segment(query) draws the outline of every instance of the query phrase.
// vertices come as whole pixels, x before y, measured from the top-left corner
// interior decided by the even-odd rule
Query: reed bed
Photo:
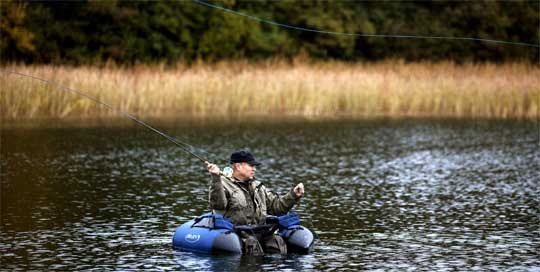
[[[78,90],[103,101],[121,110],[140,117],[227,118],[261,117],[268,118],[296,117],[313,119],[336,118],[407,117],[540,118],[540,67],[524,63],[500,64],[470,64],[458,65],[450,62],[436,63],[405,63],[401,61],[390,61],[378,63],[359,63],[353,64],[336,62],[312,63],[308,61],[288,63],[280,61],[252,64],[240,61],[211,64],[197,64],[189,67],[180,65],[173,69],[158,65],[137,66],[129,68],[115,67],[86,67],[6,65],[0,68],[35,76]],[[4,120],[46,118],[73,118],[80,119],[114,117],[118,114],[87,99],[29,78],[1,73],[0,77],[1,95],[0,112]]]

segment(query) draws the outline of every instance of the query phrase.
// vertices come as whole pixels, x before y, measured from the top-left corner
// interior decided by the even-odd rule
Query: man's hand
[[[219,176],[220,174],[220,170],[218,166],[214,164],[208,163],[207,162],[207,166],[208,172],[212,174],[213,175]]]
[[[294,187],[293,191],[297,197],[301,197],[304,193],[304,185],[301,183],[300,183]]]

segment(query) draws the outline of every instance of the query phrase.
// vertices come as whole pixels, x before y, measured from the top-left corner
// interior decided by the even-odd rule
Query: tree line
[[[168,63],[246,59],[257,61],[272,58],[292,59],[300,55],[315,59],[353,61],[374,61],[386,59],[403,59],[407,61],[426,60],[430,61],[451,60],[459,63],[471,61],[524,61],[539,63],[539,48],[463,40],[382,38],[323,34],[290,29],[264,23],[190,1],[0,1],[0,38],[1,62],[47,63],[60,64],[98,64],[110,61],[123,64],[148,63]],[[539,44],[540,1],[373,1],[270,0],[250,1],[223,0],[210,3],[263,19],[299,27],[349,33],[469,37],[535,44]]]

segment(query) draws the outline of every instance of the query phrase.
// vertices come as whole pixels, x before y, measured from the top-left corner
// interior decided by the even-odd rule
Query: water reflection
[[[268,256],[261,258],[203,255],[171,250],[171,239],[175,228],[182,223],[207,211],[207,175],[199,161],[138,127],[81,128],[68,126],[27,128],[1,128],[1,212],[0,253],[2,270],[184,270],[201,271],[230,270],[464,270],[539,270],[540,226],[540,158],[535,123],[492,121],[408,121],[368,120],[354,122],[262,123],[235,124],[219,123],[201,124],[170,122],[156,124],[162,129],[206,150],[205,157],[224,166],[230,151],[239,148],[250,148],[264,162],[257,176],[269,187],[283,194],[299,181],[306,185],[306,195],[297,209],[305,226],[315,231],[320,237],[315,252],[306,256]]]
[[[236,271],[240,270],[251,271],[273,271],[277,270],[282,271],[309,271],[315,269],[316,260],[313,255],[289,255],[285,256],[277,254],[260,257],[233,255],[215,255],[189,252],[177,250],[173,250],[176,262],[178,266],[178,270],[185,271]]]

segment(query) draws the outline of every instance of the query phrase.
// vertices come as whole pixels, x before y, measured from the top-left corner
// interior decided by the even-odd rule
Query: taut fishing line
[[[67,92],[71,92],[88,99],[93,101],[119,114],[124,117],[128,118],[140,125],[156,133],[162,137],[173,143],[182,149],[182,150],[198,159],[202,162],[206,164],[209,162],[192,151],[190,150],[195,148],[191,145],[174,138],[164,133],[126,112],[118,109],[94,97],[88,95],[82,92],[64,85],[47,80],[32,75],[24,74],[19,72],[7,70],[0,70],[0,73],[6,74],[10,74],[33,79],[44,83],[50,86],[56,87]]]
[[[500,44],[540,48],[540,44],[527,43],[521,42],[516,42],[500,40],[469,37],[438,36],[410,35],[382,34],[349,33],[345,32],[340,32],[311,28],[301,27],[278,22],[261,18],[217,5],[212,4],[208,2],[200,0],[191,0],[200,5],[223,11],[263,23],[276,26],[294,30],[309,32],[332,35],[356,37],[392,38],[399,39],[429,39],[454,40],[484,42]],[[540,147],[540,97],[538,98],[537,117],[537,128],[538,144]],[[539,39],[540,41],[540,34]]]
[[[276,26],[294,30],[309,32],[332,35],[358,37],[390,38],[401,39],[429,39],[454,40],[484,42],[500,44],[540,48],[540,44],[527,43],[521,42],[516,42],[500,40],[469,37],[438,36],[410,35],[382,34],[349,33],[345,32],[338,32],[312,28],[300,27],[261,18],[251,15],[213,4],[200,0],[191,0],[200,5],[220,10],[263,23]],[[540,97],[538,98],[537,117],[537,124],[538,144],[540,147]],[[539,39],[540,41],[540,34]]]
[[[436,36],[410,35],[384,34],[375,34],[353,33],[331,31],[319,29],[300,27],[261,18],[255,16],[240,12],[220,6],[209,3],[205,1],[197,0],[191,0],[194,2],[201,5],[227,12],[263,23],[285,28],[302,31],[324,34],[344,36],[361,37],[387,38],[406,39],[430,39],[453,40],[459,40],[484,42],[531,47],[540,48],[540,44],[536,44],[520,42],[515,42],[500,40],[469,37]]]

